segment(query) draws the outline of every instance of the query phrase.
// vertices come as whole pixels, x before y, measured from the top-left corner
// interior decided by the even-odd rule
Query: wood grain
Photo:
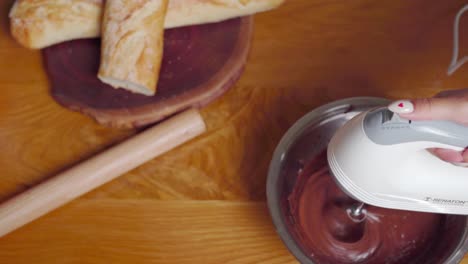
[[[197,137],[206,130],[206,126],[198,110],[194,109],[189,109],[147,129],[119,144],[110,148],[75,166],[54,176],[46,181],[23,192],[0,204],[0,236],[7,234],[58,208],[71,201],[139,166],[144,163],[173,149]]]
[[[53,213],[48,217],[41,220],[0,240],[0,263],[70,263],[167,263],[265,263],[296,263],[279,240],[269,219],[265,203],[217,201],[176,201],[132,200],[119,201],[104,199],[98,201],[94,200],[78,201]]]
[[[455,14],[467,2],[462,0],[434,1],[371,1],[288,0],[282,8],[255,16],[255,34],[249,59],[243,77],[228,93],[201,111],[208,125],[208,132],[197,140],[178,148],[163,156],[153,160],[87,195],[66,211],[71,217],[52,215],[28,226],[0,241],[2,258],[34,262],[33,256],[40,253],[43,263],[48,257],[72,262],[78,256],[90,262],[112,263],[115,253],[129,260],[137,254],[142,260],[146,254],[167,254],[153,262],[164,263],[184,258],[176,254],[177,243],[165,243],[164,237],[179,230],[180,226],[174,225],[153,242],[151,250],[144,246],[125,244],[129,251],[111,246],[116,241],[124,241],[123,235],[114,240],[108,223],[97,222],[94,228],[80,216],[87,210],[96,217],[107,217],[99,210],[100,202],[106,203],[110,200],[118,206],[132,200],[161,200],[160,204],[168,203],[163,212],[178,203],[200,203],[200,217],[212,209],[205,200],[220,200],[247,203],[264,201],[266,173],[273,149],[284,132],[301,116],[315,107],[339,98],[362,95],[395,98],[429,96],[443,90],[466,87],[468,83],[468,64],[449,77],[445,74],[452,55],[452,27]],[[48,85],[42,67],[39,53],[20,48],[8,35],[6,13],[13,0],[0,1],[0,13],[5,14],[0,21],[0,84],[3,92],[0,100],[0,198],[5,198],[34,184],[77,162],[134,134],[135,130],[115,130],[102,127],[86,117],[59,107],[48,95]],[[236,256],[247,255],[228,242],[219,242],[226,243],[227,251],[192,252],[186,256],[208,263],[218,263],[231,253]],[[74,226],[81,230],[91,230],[79,240],[61,236],[61,225]],[[468,19],[461,19],[461,55],[468,54]],[[137,220],[125,223],[135,239],[148,240],[147,231],[135,230],[139,226]],[[237,222],[226,222],[223,232],[230,236],[238,235]],[[248,259],[236,258],[237,263],[255,263],[264,259],[260,253]],[[263,238],[259,244],[280,243],[278,237]],[[142,216],[129,209],[126,217],[133,219]],[[268,216],[259,219],[271,232]],[[250,210],[246,214],[254,218],[257,210]],[[17,245],[21,239],[36,241]],[[182,247],[190,250],[196,241]],[[98,237],[108,237],[101,245]],[[263,252],[275,252],[277,248],[273,247]],[[121,208],[107,210],[118,212]],[[229,213],[219,210],[220,215]],[[241,243],[249,244],[248,239]]]

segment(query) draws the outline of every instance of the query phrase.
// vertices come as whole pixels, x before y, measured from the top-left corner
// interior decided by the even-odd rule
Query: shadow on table
[[[4,1],[0,1],[0,12],[1,10],[0,17],[0,30],[1,34],[8,35],[10,36],[10,31],[9,26],[10,28],[9,16],[9,12],[14,2],[14,0],[2,0]]]

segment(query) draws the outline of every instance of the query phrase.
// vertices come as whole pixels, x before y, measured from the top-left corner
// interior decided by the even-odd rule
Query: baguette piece
[[[21,45],[33,49],[38,49],[62,42],[74,39],[99,37],[101,33],[101,19],[103,12],[103,0],[17,0],[10,12],[10,29],[13,36]],[[282,4],[286,0],[169,0],[168,8],[164,25],[165,28],[169,28],[223,21],[232,18],[249,15],[273,9]]]
[[[96,37],[100,29],[102,10],[101,11],[102,0],[75,0],[71,1],[55,0],[17,0],[10,11],[10,30],[15,40],[25,47],[32,49],[39,49],[51,45],[72,39],[81,38],[89,38]]]
[[[98,77],[101,81],[110,85],[116,88],[123,88],[132,92],[147,95],[154,95],[156,90],[163,53],[164,23],[167,8],[168,0],[106,0],[105,9],[102,25],[101,59]]]

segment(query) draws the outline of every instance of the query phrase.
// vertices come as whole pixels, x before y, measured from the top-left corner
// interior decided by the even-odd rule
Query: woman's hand
[[[389,107],[390,110],[405,118],[415,120],[443,120],[452,121],[463,125],[468,126],[468,89],[463,89],[461,90],[456,90],[446,91],[439,94],[432,98],[409,100],[401,100],[393,102]],[[445,161],[454,162],[461,162],[468,163],[468,148],[461,152],[444,149],[435,149],[431,151]]]

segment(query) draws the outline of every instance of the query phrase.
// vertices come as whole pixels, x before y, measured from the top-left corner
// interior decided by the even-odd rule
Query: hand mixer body
[[[468,146],[468,128],[454,123],[442,121],[413,121],[402,119],[385,108],[378,108],[358,115],[346,123],[332,138],[328,147],[328,159],[331,171],[340,187],[352,197],[365,203],[386,208],[436,213],[468,215],[468,168],[458,166],[441,160],[430,153],[427,148],[439,147],[460,150]]]

